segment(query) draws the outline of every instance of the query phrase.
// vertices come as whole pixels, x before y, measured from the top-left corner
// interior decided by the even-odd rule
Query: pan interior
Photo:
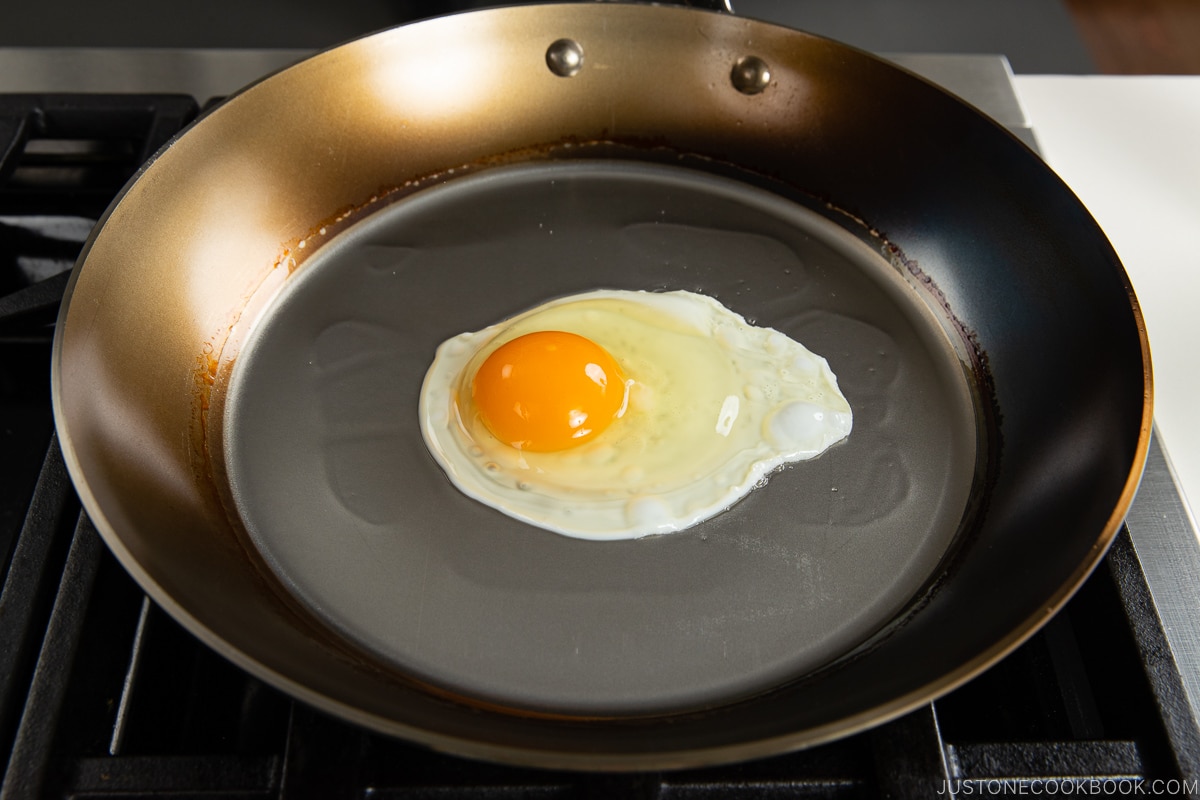
[[[479,701],[518,709],[572,715],[644,715],[707,707],[763,691],[841,657],[892,621],[928,583],[963,522],[976,470],[976,419],[968,376],[943,316],[881,253],[814,210],[748,184],[682,168],[627,162],[581,161],[517,165],[452,180],[392,204],[339,234],[310,258],[255,323],[232,371],[224,416],[223,455],[236,508],[254,545],[284,585],[324,623],[389,669]],[[827,358],[854,410],[850,439],[815,460],[785,468],[733,508],[685,532],[630,541],[591,543],[527,526],[459,494],[424,448],[417,420],[418,391],[437,344],[458,333],[485,327],[546,300],[598,288],[700,291],[755,322],[781,330]]]

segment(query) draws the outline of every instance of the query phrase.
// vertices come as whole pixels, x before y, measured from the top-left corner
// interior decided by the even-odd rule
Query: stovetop
[[[19,797],[517,797],[766,798],[919,797],[1009,793],[1052,794],[1200,793],[1199,626],[1200,549],[1157,442],[1129,518],[1106,559],[1061,613],[1020,649],[960,689],[899,719],[829,745],[747,764],[671,773],[600,775],[511,768],[446,756],[366,731],[313,710],[244,673],[201,644],[147,599],[106,550],[74,494],[53,431],[49,395],[50,342],[65,278],[96,218],[138,165],[198,113],[210,94],[230,90],[218,82],[192,86],[193,96],[65,94],[0,95],[0,467],[0,553],[4,579],[0,595],[0,800]],[[1009,86],[1003,58],[896,57],[902,64],[940,79],[1033,143]],[[243,54],[246,69],[295,54]],[[178,58],[194,64],[211,55],[187,53]]]

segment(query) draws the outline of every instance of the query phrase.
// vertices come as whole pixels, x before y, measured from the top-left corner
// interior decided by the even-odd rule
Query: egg
[[[852,410],[826,360],[777,330],[753,325],[711,297],[687,291],[660,292],[599,290],[552,300],[490,327],[454,336],[440,345],[422,383],[419,407],[421,433],[431,454],[459,491],[518,520],[571,537],[605,540],[628,539],[683,530],[726,510],[785,463],[814,458],[851,434]]]

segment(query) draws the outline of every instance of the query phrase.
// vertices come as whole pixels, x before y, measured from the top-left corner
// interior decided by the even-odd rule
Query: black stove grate
[[[1200,739],[1179,674],[1127,532],[1069,605],[1036,636],[989,671],[944,698],[867,732],[798,753],[733,766],[677,772],[604,775],[511,768],[445,756],[363,730],[300,704],[238,669],[193,638],[146,597],[111,556],[80,507],[53,434],[48,385],[53,318],[69,268],[103,207],[146,158],[198,112],[187,97],[0,97],[0,431],[5,479],[0,494],[0,766],[4,767],[0,799],[34,797],[297,798],[672,798],[910,798],[999,793],[1084,794],[1195,790],[1200,774]],[[58,150],[32,141],[70,141]],[[41,169],[54,150],[53,170]]]

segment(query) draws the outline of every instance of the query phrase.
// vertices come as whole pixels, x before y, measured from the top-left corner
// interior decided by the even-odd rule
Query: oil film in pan
[[[334,237],[307,261],[256,324],[230,379],[223,456],[238,509],[254,545],[287,588],[325,624],[390,669],[469,698],[513,708],[568,715],[643,715],[708,707],[758,693],[828,665],[888,626],[923,589],[961,526],[976,472],[976,415],[966,369],[944,319],[879,251],[821,213],[747,183],[679,167],[620,161],[584,160],[510,165],[451,180],[389,205]],[[686,290],[709,295],[757,325],[778,329],[827,359],[854,411],[851,437],[818,458],[786,467],[725,513],[680,533],[628,541],[590,543],[527,526],[461,495],[424,448],[417,417],[418,392],[437,345],[454,334],[480,329],[553,298],[597,289]]]

